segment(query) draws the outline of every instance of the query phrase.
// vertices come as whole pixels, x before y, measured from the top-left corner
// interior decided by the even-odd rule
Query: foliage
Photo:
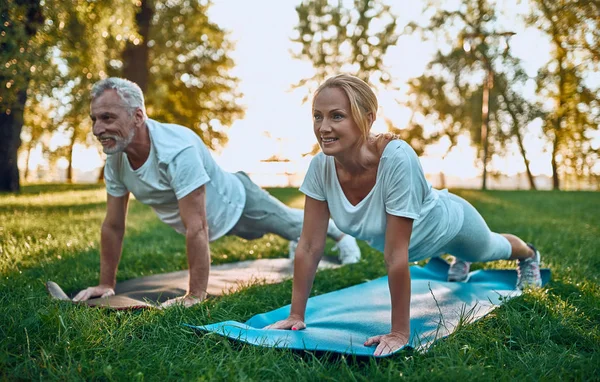
[[[212,148],[222,146],[227,140],[226,130],[235,120],[243,117],[244,110],[240,102],[241,94],[237,89],[239,80],[228,73],[235,65],[229,54],[233,49],[233,45],[228,39],[227,33],[208,18],[208,11],[211,3],[207,1],[157,1],[153,1],[154,13],[149,34],[149,85],[146,94],[148,112],[151,117],[168,122],[184,125],[196,131],[207,145]]]
[[[139,66],[150,71],[150,85],[146,96],[151,117],[185,125],[195,130],[210,147],[220,146],[228,140],[225,131],[235,119],[243,117],[243,109],[238,99],[242,96],[236,90],[238,79],[228,74],[234,64],[228,54],[233,47],[225,32],[209,20],[207,14],[211,2],[169,1],[150,1],[153,12],[150,40],[143,41],[137,31],[135,15],[143,1],[121,0],[85,2],[70,0],[15,1],[11,0],[0,5],[2,24],[0,32],[0,85],[8,90],[0,95],[0,111],[5,114],[15,110],[25,111],[20,123],[24,123],[25,150],[34,147],[42,134],[60,131],[72,137],[67,149],[56,152],[54,156],[66,155],[70,159],[75,142],[90,144],[89,92],[93,83],[108,76],[122,76],[123,60],[122,54],[127,45],[147,44],[150,50],[149,61]],[[17,121],[17,140],[9,138],[19,147],[18,136],[21,128]],[[43,109],[54,109],[44,114],[36,114]]]
[[[228,320],[245,321],[253,315],[289,304],[291,297],[291,281],[273,285],[256,284],[237,293],[213,299],[190,309],[175,308],[165,311],[109,311],[86,308],[49,300],[43,283],[49,279],[59,282],[69,293],[98,281],[98,251],[99,227],[105,213],[105,193],[102,187],[86,185],[25,186],[22,195],[0,197],[0,379],[103,380],[395,380],[406,376],[414,380],[508,380],[519,379],[582,380],[595,379],[600,357],[600,277],[600,218],[596,212],[600,194],[583,192],[463,191],[457,192],[476,206],[492,229],[501,232],[513,232],[541,249],[543,266],[552,268],[552,282],[544,289],[512,299],[481,320],[461,326],[450,338],[437,342],[427,353],[406,351],[387,359],[375,360],[328,354],[296,352],[240,344],[219,336],[198,334],[183,327],[183,323],[206,324]],[[133,200],[130,206],[119,280],[185,269],[186,265],[184,238],[158,220],[150,209]],[[318,272],[315,282],[315,295],[357,284],[386,274],[383,256],[360,242],[363,258],[359,264]],[[211,244],[213,264],[253,258],[286,256],[286,241],[270,235],[256,242],[227,237]],[[289,203],[303,199],[296,189],[269,190]],[[483,265],[487,268],[513,268],[514,263],[496,262]]]
[[[425,9],[437,9],[427,25],[409,24],[408,32],[420,32],[425,39],[439,39],[444,42],[422,76],[410,81],[409,100],[408,104],[415,113],[410,127],[423,129],[424,125],[430,124],[436,126],[435,132],[427,138],[426,143],[434,142],[444,137],[449,141],[448,151],[456,144],[456,137],[468,132],[474,145],[478,147],[484,174],[487,161],[494,154],[502,155],[511,141],[516,139],[530,176],[531,187],[535,188],[522,142],[522,135],[528,123],[539,116],[539,106],[518,95],[528,79],[518,59],[511,55],[509,48],[509,39],[515,32],[498,30],[496,3],[489,1],[463,0],[455,8],[447,9],[438,0],[429,0]],[[484,92],[488,91],[487,104],[483,104]],[[484,108],[490,117],[485,119]]]
[[[596,1],[562,1],[532,0],[531,14],[527,18],[527,22],[543,31],[550,39],[552,46],[551,60],[539,72],[537,77],[538,93],[542,98],[553,101],[543,127],[545,132],[552,144],[552,160],[554,187],[559,189],[559,172],[581,176],[598,176],[600,171],[597,166],[600,155],[600,147],[594,147],[592,143],[592,134],[597,133],[600,122],[600,97],[598,88],[593,88],[586,81],[586,76],[597,72],[600,67],[600,7]]]
[[[390,10],[390,6],[379,0],[360,0],[346,1],[320,0],[315,1],[305,0],[296,7],[299,21],[295,28],[296,34],[292,41],[301,45],[301,50],[292,54],[294,58],[311,62],[315,71],[315,76],[300,80],[293,88],[306,88],[309,95],[328,77],[341,72],[354,75],[373,85],[392,86],[392,78],[383,61],[388,49],[396,44],[399,36],[396,30],[396,18]]]

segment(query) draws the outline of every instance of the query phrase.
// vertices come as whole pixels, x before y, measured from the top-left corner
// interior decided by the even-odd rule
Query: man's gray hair
[[[139,86],[135,83],[126,79],[115,77],[111,77],[99,81],[94,84],[91,91],[92,100],[98,97],[108,90],[115,90],[125,104],[125,106],[129,108],[129,114],[133,115],[136,109],[141,109],[145,120],[147,117],[143,93]]]

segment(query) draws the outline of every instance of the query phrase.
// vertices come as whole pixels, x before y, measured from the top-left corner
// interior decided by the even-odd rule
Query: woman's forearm
[[[290,315],[296,316],[302,320],[304,319],[307,301],[313,284],[316,271],[322,255],[318,253],[312,254],[305,250],[299,245],[296,250],[296,254],[294,262],[293,292],[292,297],[292,301]]]
[[[391,297],[392,313],[391,311],[392,321],[392,327],[391,331],[404,334],[408,337],[410,334],[410,309],[411,287],[410,275],[407,258],[407,254],[396,254],[393,258],[397,259],[388,263],[388,280]]]

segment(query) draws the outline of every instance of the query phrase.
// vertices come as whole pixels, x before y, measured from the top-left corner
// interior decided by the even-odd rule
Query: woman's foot
[[[470,267],[471,263],[469,262],[454,258],[450,265],[448,272],[448,282],[467,282],[469,278]]]
[[[538,250],[531,244],[527,243],[528,247],[534,252],[534,256],[524,259],[517,260],[518,268],[518,277],[517,286],[520,290],[530,287],[538,287],[538,288],[542,286],[542,282],[540,270],[540,254]]]

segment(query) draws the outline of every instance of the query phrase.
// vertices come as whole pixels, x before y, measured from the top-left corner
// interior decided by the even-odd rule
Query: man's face
[[[91,112],[90,116],[93,122],[93,133],[102,145],[104,153],[109,154],[113,154],[123,152],[132,141],[135,135],[135,116],[131,116],[128,112],[129,110],[115,90],[107,90],[98,97],[93,100],[91,104]]]

